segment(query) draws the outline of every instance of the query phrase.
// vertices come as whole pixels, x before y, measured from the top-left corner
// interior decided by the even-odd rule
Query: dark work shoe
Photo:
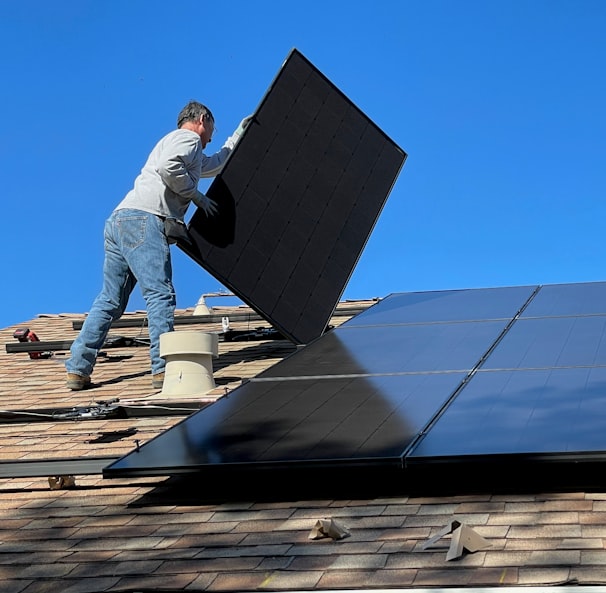
[[[152,388],[155,389],[162,389],[163,387],[164,378],[165,374],[163,371],[162,373],[158,373],[154,375],[152,375]]]
[[[89,376],[84,376],[73,373],[68,373],[67,376],[66,387],[72,390],[77,391],[85,389],[90,386],[91,380]]]

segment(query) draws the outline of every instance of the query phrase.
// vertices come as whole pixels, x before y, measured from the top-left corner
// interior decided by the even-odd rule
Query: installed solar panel
[[[292,377],[396,373],[411,372],[435,372],[472,371],[506,327],[506,320],[492,321],[479,321],[472,323],[444,323],[354,327],[348,328],[344,326],[332,331],[308,346],[297,356],[290,357],[277,364],[260,376],[265,377]]]
[[[315,378],[294,380],[252,381],[144,445],[140,450],[121,459],[105,470],[105,475],[163,475],[252,466],[259,469],[268,467],[323,466],[373,464],[400,467],[404,450],[464,377],[466,373],[444,373],[388,376]]]
[[[427,434],[407,457],[408,462],[423,463],[433,458],[462,464],[466,457],[488,460],[492,456],[498,455],[543,456],[546,461],[551,457],[574,453],[606,452],[606,437],[603,430],[606,425],[606,368],[568,368],[485,372],[476,374]],[[493,463],[498,465],[499,459],[493,457]]]
[[[522,317],[530,317],[537,316],[541,317],[571,315],[577,316],[601,314],[606,315],[606,283],[602,282],[558,284],[542,286],[536,297],[523,312]]]
[[[606,365],[606,339],[605,341],[606,316],[592,316],[590,317],[578,317],[519,319],[508,332],[506,337],[496,348],[484,365],[482,370],[557,368],[575,366],[599,366]]]
[[[349,321],[347,327],[363,325],[390,325],[399,324],[453,322],[479,320],[512,319],[533,295],[537,288],[536,286],[514,287],[417,292],[394,294]]]
[[[192,245],[179,245],[191,257],[294,343],[305,344],[322,335],[349,279],[406,158],[406,154],[297,50],[292,50],[256,111],[254,117],[220,175],[213,181],[207,193],[218,205],[218,215],[209,218],[199,209],[188,224]]]

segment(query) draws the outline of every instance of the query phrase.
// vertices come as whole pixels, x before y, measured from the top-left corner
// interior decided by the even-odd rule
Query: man
[[[71,346],[71,356],[66,362],[68,389],[81,390],[90,386],[92,373],[99,350],[104,344],[112,322],[124,313],[131,293],[138,282],[146,303],[150,343],[152,387],[159,390],[163,386],[165,361],[160,355],[160,334],[173,331],[176,297],[172,282],[172,269],[169,243],[164,231],[166,218],[182,221],[191,201],[211,217],[216,211],[216,204],[197,189],[200,177],[212,177],[219,173],[240,137],[250,118],[245,118],[219,151],[208,157],[202,152],[212,138],[215,118],[207,107],[193,100],[180,111],[177,121],[177,129],[164,136],[154,147],[133,186],[106,221],[104,232],[104,245],[103,288],[94,301],[78,336]]]

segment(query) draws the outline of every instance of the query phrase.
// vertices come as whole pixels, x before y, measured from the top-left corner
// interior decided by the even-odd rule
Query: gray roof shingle
[[[59,420],[36,415],[45,410],[92,406],[117,399],[121,404],[152,409],[162,403],[151,389],[146,347],[110,349],[95,368],[95,389],[75,393],[64,388],[64,352],[57,352],[49,359],[31,360],[27,354],[0,352],[0,455],[5,476],[0,479],[0,591],[7,593],[179,590],[202,591],[298,591],[302,590],[447,588],[546,586],[567,584],[606,585],[606,492],[482,493],[451,495],[412,494],[361,496],[354,490],[340,497],[308,497],[304,488],[288,497],[252,497],[246,484],[224,485],[225,497],[208,497],[209,486],[191,476],[104,479],[98,472],[75,475],[75,487],[52,489],[43,469],[61,469],[62,460],[121,456],[182,420],[184,416],[159,414],[139,417]],[[182,403],[206,405],[286,356],[296,347],[285,341],[220,342],[219,358],[214,361],[215,388],[203,398],[184,398]],[[42,341],[74,339],[73,321],[83,316],[66,314],[40,317],[0,331],[4,344],[13,342],[16,327],[30,327]],[[445,536],[428,549],[423,545],[455,518],[490,543],[488,548],[446,561],[451,536]],[[320,518],[332,518],[348,528],[349,536],[339,540],[308,538]],[[11,477],[12,469],[39,462],[43,471]],[[112,332],[133,337],[144,335],[145,329],[134,327]],[[14,411],[29,411],[32,417],[9,418]],[[221,323],[204,325],[204,331],[221,331]],[[239,321],[231,327],[247,328],[251,322]],[[335,325],[348,318],[335,316]],[[191,315],[192,310],[181,310],[179,315]],[[217,311],[229,315],[233,307]],[[138,319],[142,312],[125,315]],[[368,307],[371,300],[355,304]],[[268,325],[256,320],[254,326]]]

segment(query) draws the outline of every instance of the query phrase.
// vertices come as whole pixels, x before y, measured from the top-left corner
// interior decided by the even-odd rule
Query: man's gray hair
[[[181,128],[184,123],[188,121],[199,121],[200,116],[204,116],[204,118],[214,123],[214,118],[209,108],[202,104],[196,101],[190,101],[180,112],[177,119],[177,127]]]

